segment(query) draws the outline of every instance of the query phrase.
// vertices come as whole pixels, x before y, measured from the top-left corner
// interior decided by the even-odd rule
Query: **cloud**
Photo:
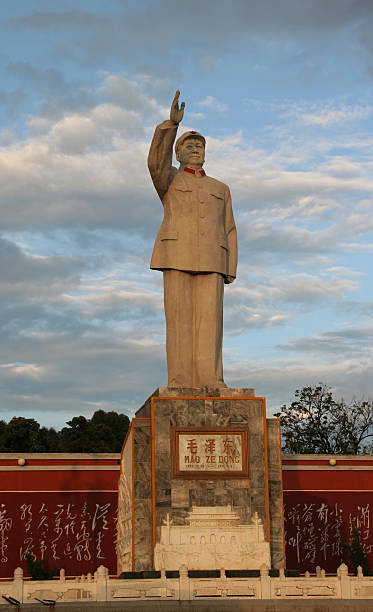
[[[51,118],[57,118],[64,114],[73,111],[85,111],[92,107],[95,103],[95,92],[80,80],[76,79],[66,78],[61,70],[54,68],[49,68],[41,69],[34,64],[28,61],[10,61],[7,66],[7,72],[14,78],[20,81],[24,89],[29,88],[29,94],[24,93],[23,98],[34,93],[35,87],[41,95],[40,107],[39,111],[41,115]]]
[[[27,99],[27,95],[24,91],[20,90],[13,91],[0,91],[0,107],[3,107],[9,117],[14,117],[20,108],[24,103]]]
[[[0,238],[0,292],[3,300],[9,299],[30,297],[32,295],[40,298],[47,293],[49,297],[62,293],[68,285],[70,287],[77,283],[81,273],[89,268],[89,263],[81,258],[65,256],[55,257],[51,256],[26,254],[18,247],[10,241]]]
[[[285,324],[293,316],[288,312],[281,312],[278,307],[274,313],[274,309],[263,307],[262,303],[259,299],[251,305],[239,304],[228,305],[225,312],[225,324],[224,322],[225,337],[230,337],[244,333],[251,329],[263,329]]]
[[[187,30],[189,26],[193,26],[193,32],[197,39],[204,36],[210,40],[214,35],[218,46],[223,42],[214,30],[213,25],[219,24],[219,32],[226,31],[227,38],[240,37],[248,30],[259,34],[271,32],[275,39],[282,38],[287,34],[296,32],[300,36],[307,32],[312,33],[316,30],[325,35],[353,24],[361,24],[362,20],[370,21],[373,17],[370,3],[354,0],[340,0],[337,13],[333,2],[327,1],[321,6],[316,0],[312,0],[300,10],[294,10],[293,0],[284,0],[280,12],[276,0],[268,0],[260,5],[253,0],[237,0],[230,11],[226,11],[226,3],[222,0],[216,0],[214,13],[195,0],[191,0],[187,5],[179,4],[176,11],[172,0],[162,0],[155,6],[146,6],[140,13],[133,11],[128,14],[116,10],[114,14],[98,15],[84,10],[36,12],[10,20],[10,25],[17,29],[32,28],[39,30],[62,27],[86,30],[97,29],[105,34],[107,26],[115,21],[123,27],[127,15],[127,27],[130,32],[135,24],[146,24],[149,28],[158,22],[161,27],[160,33],[173,33],[177,36],[182,29]],[[168,16],[168,22],[164,23],[164,16]]]
[[[5,130],[0,130],[0,147],[6,146],[4,147],[6,147],[13,143],[15,139],[15,135],[12,131],[8,129],[3,129]]]
[[[280,100],[264,103],[258,100],[253,99],[246,102],[257,107],[263,107],[269,110],[278,112],[284,118],[294,119],[307,126],[314,126],[324,128],[332,127],[338,124],[351,124],[369,119],[373,113],[373,106],[367,103],[355,104],[347,104],[343,101],[337,100],[339,99],[314,102],[304,100],[295,102]]]
[[[73,10],[37,11],[9,20],[9,26],[16,31],[53,32],[59,53],[88,63],[112,57],[124,61],[141,62],[145,45],[154,60],[175,65],[183,61],[183,52],[174,50],[184,49],[186,44],[196,64],[202,70],[215,66],[223,52],[246,44],[246,51],[257,65],[259,50],[271,53],[277,63],[299,69],[300,77],[306,81],[323,74],[335,75],[334,63],[345,57],[363,55],[368,65],[372,50],[369,34],[372,26],[373,15],[370,3],[359,0],[339,0],[337,12],[333,1],[328,0],[321,5],[317,0],[312,0],[294,9],[294,0],[284,0],[281,4],[281,11],[276,0],[268,0],[259,4],[254,0],[236,0],[228,12],[224,0],[215,0],[213,12],[208,5],[194,0],[176,5],[172,0],[162,0],[154,4],[145,4],[139,8],[122,2],[100,14],[88,9],[86,3]],[[65,29],[69,29],[69,45],[61,44]],[[323,54],[327,50],[330,62],[324,62]],[[189,33],[193,32],[193,46],[190,45]],[[154,37],[155,26],[158,33]]]
[[[0,244],[0,369],[3,414],[25,413],[59,421],[60,427],[71,416],[90,413],[98,406],[108,409],[132,411],[138,408],[153,388],[166,383],[162,274],[147,271],[153,242],[164,212],[146,169],[146,156],[155,124],[169,115],[159,100],[169,86],[165,77],[151,78],[153,67],[145,67],[141,78],[103,72],[95,76],[96,86],[88,88],[86,102],[83,96],[64,101],[64,88],[72,90],[75,83],[57,72],[30,72],[34,84],[39,83],[43,98],[57,110],[51,112],[42,104],[38,115],[30,115],[25,132],[5,134],[0,152],[1,207],[4,236]],[[290,120],[280,108],[274,127],[248,139],[245,129],[208,138],[207,173],[230,184],[239,232],[240,264],[238,282],[227,289],[225,303],[226,350],[226,380],[229,385],[256,386],[258,392],[278,402],[286,401],[290,389],[324,380],[339,389],[368,389],[371,356],[361,333],[360,339],[337,334],[334,329],[343,315],[352,327],[355,296],[367,278],[353,269],[357,260],[346,261],[346,253],[371,250],[372,208],[371,137],[340,131],[341,122],[328,119],[329,135],[315,119],[307,124]],[[105,44],[114,45],[122,22],[114,28],[112,40],[107,39],[112,16],[93,21],[87,29],[78,18],[74,28],[82,53],[102,36],[97,52],[102,54]],[[54,31],[53,16],[30,22],[27,27],[50,29],[57,38],[73,16],[69,14]],[[306,313],[310,315],[310,328],[319,316],[323,331],[305,338]],[[138,30],[130,52],[141,67]],[[355,304],[369,320],[369,300]],[[306,106],[301,111],[322,115],[323,107]],[[130,46],[132,39],[123,28],[120,44]],[[167,38],[155,53],[167,52]],[[143,23],[142,33],[154,27],[154,23]],[[22,79],[22,65],[11,74]],[[216,105],[216,99],[207,98],[206,108]],[[199,4],[203,16],[209,9]],[[202,29],[197,24],[197,35],[202,38]],[[258,356],[248,361],[247,354]]]
[[[352,312],[353,301],[345,303],[344,299],[359,287],[357,276],[350,268],[340,269],[322,267],[317,274],[291,272],[289,267],[285,270],[279,267],[274,274],[274,268],[258,267],[252,266],[247,270],[244,265],[238,269],[238,280],[226,291],[225,302],[225,336],[231,338],[255,330],[264,330],[281,327],[285,329],[285,335],[294,333],[293,325],[297,326],[298,316],[307,313],[309,317],[322,309],[331,308],[334,313]],[[299,340],[294,340],[296,347]],[[289,349],[281,345],[280,348]]]
[[[131,412],[146,398],[141,393],[144,375],[150,388],[165,382],[164,331],[162,291],[157,274],[146,273],[143,267],[139,270],[127,264],[117,271],[107,265],[107,260],[98,255],[80,258],[63,256],[38,256],[27,253],[9,240],[2,239],[0,243],[1,276],[0,281],[0,383],[2,391],[2,412],[5,418],[13,414],[31,416],[61,427],[70,415],[89,414],[98,403],[108,409]]]
[[[0,347],[0,362],[3,366],[0,370],[0,377],[3,397],[2,410],[25,415],[32,414],[36,405],[40,412],[48,413],[61,427],[69,415],[91,414],[93,403],[104,402],[108,408],[126,412],[130,412],[139,407],[146,398],[142,392],[144,376],[147,382],[147,391],[157,387],[162,379],[165,383],[163,344],[142,338],[135,339],[113,330],[101,329],[90,329],[38,330],[28,331],[15,337],[13,344]],[[22,363],[18,358],[22,353]]]
[[[346,106],[337,109],[329,108],[324,108],[319,112],[299,114],[299,118],[307,124],[315,124],[324,127],[328,127],[329,125],[349,121],[359,121],[367,119],[373,114],[373,106],[364,106],[366,107],[359,106],[351,107]]]
[[[130,81],[119,75],[106,76],[98,94],[109,99],[81,112],[65,113],[62,118],[30,116],[28,136],[6,145],[6,140],[0,152],[0,175],[2,183],[2,195],[0,206],[3,211],[3,227],[7,229],[43,229],[63,227],[101,228],[105,226],[154,235],[162,216],[161,206],[152,186],[146,163],[150,134],[144,120],[156,123],[167,112],[151,98],[143,93],[137,83]]]
[[[227,110],[227,105],[222,103],[214,97],[212,96],[208,96],[196,104],[198,106],[219,112],[222,112]]]
[[[2,196],[0,205],[3,211],[3,228],[9,229],[71,227],[101,227],[105,226],[143,229],[144,219],[153,219],[157,224],[157,215],[152,196],[151,185],[146,166],[146,144],[141,141],[142,126],[138,116],[131,111],[107,105],[99,105],[88,116],[76,115],[66,117],[52,126],[47,134],[33,137],[14,146],[0,150],[0,174],[2,178]]]
[[[350,327],[335,331],[329,331],[315,335],[310,337],[298,338],[287,343],[279,345],[278,348],[285,350],[310,353],[318,355],[343,355],[357,358],[359,355],[362,361],[372,356],[373,350],[373,326],[370,324],[359,327]]]
[[[105,99],[121,107],[125,107],[127,110],[150,115],[151,120],[157,118],[163,121],[163,114],[167,115],[168,109],[162,109],[155,100],[144,94],[137,82],[131,81],[122,75],[114,74],[106,76],[101,86],[98,91]]]
[[[105,74],[98,94],[103,100],[84,112],[67,113],[63,118],[30,117],[28,137],[4,146],[0,153],[0,173],[2,184],[3,227],[9,231],[29,229],[47,231],[63,228],[92,232],[103,229],[121,229],[128,237],[135,234],[145,239],[155,236],[162,217],[162,208],[153,188],[146,167],[146,157],[152,130],[147,124],[164,118],[166,110],[143,91],[138,83],[123,76]],[[293,265],[314,265],[317,256],[321,266],[332,253],[370,251],[372,246],[365,240],[373,226],[370,195],[373,188],[371,165],[352,152],[347,156],[329,154],[334,145],[333,139],[329,141],[327,152],[315,159],[309,172],[294,170],[282,147],[283,138],[272,149],[258,148],[247,142],[241,132],[220,138],[208,138],[207,172],[229,182],[234,199],[239,234],[240,261],[273,263],[281,256],[290,256]],[[344,285],[339,281],[340,292],[353,291],[355,284],[346,280]],[[142,249],[147,248],[146,262],[150,255],[151,243],[144,247],[140,240]],[[263,320],[267,325],[272,315],[265,314]],[[299,144],[299,161],[303,152]],[[251,319],[252,325],[259,319]],[[317,293],[313,286],[312,295]]]
[[[344,398],[347,402],[354,398],[372,398],[372,387],[371,383],[373,372],[371,361],[362,361],[358,359],[340,359],[330,360],[326,363],[319,362],[311,363],[301,358],[292,361],[281,359],[264,362],[259,359],[229,363],[225,368],[225,380],[229,381],[229,386],[246,387],[254,386],[257,397],[263,396],[267,398],[267,414],[272,414],[285,403],[289,404],[295,399],[294,394],[295,390],[308,386],[316,385],[320,382],[324,382],[332,388],[333,396],[338,399]]]

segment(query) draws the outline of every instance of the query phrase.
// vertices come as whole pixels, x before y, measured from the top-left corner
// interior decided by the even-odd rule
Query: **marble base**
[[[281,452],[278,420],[266,418],[264,398],[256,398],[253,389],[188,389],[158,388],[137,412],[122,452],[120,499],[118,514],[118,572],[131,570],[176,569],[184,553],[191,568],[200,569],[198,563],[209,569],[220,569],[223,564],[226,569],[257,569],[264,564],[274,568],[284,567],[284,558],[281,471]],[[215,462],[225,453],[227,461],[236,459],[239,471],[195,471],[185,475],[185,463],[198,455],[201,462],[208,460],[200,455],[207,440],[206,431],[212,441],[216,434],[216,448],[220,449]],[[203,533],[190,523],[190,518],[198,509],[208,508],[210,524]],[[237,519],[237,524],[224,531],[223,525],[215,526],[214,521],[227,506]],[[257,521],[263,536],[258,541],[249,538],[253,535],[253,521]],[[182,444],[178,451],[175,445],[176,433],[183,433]],[[247,468],[243,469],[246,459],[240,456],[243,446],[247,445]],[[236,436],[245,431],[241,444]],[[224,452],[222,433],[227,437]],[[233,546],[240,532],[239,546]],[[182,451],[181,463],[175,456]],[[185,455],[189,448],[190,455],[187,461]],[[231,528],[239,531],[230,533]],[[196,562],[197,557],[205,557]]]
[[[220,568],[239,569],[256,569],[264,565],[270,568],[270,547],[264,536],[263,525],[256,512],[249,525],[239,525],[240,517],[233,511],[231,506],[215,507],[203,507],[195,506],[188,514],[186,518],[187,525],[180,526],[172,525],[168,514],[166,524],[161,527],[161,533],[160,542],[156,544],[154,555],[155,569],[160,570],[164,569],[177,570],[184,564],[191,570],[200,570]]]

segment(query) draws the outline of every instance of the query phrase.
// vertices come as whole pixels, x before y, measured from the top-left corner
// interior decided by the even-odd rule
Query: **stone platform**
[[[371,608],[372,600],[355,600],[333,601],[321,599],[315,601],[274,601],[270,600],[262,601],[245,600],[221,601],[212,600],[208,601],[157,601],[111,602],[57,603],[59,612],[81,612],[100,611],[121,612],[125,611],[144,612],[238,612],[297,612],[301,611],[308,612],[368,612]],[[47,609],[39,604],[25,604],[21,606],[23,612],[35,612]]]
[[[191,569],[253,569],[259,569],[263,564],[275,568],[284,567],[284,540],[282,502],[280,433],[278,419],[266,419],[265,398],[256,398],[253,389],[190,389],[158,388],[137,412],[122,451],[118,515],[118,572],[135,570],[178,569],[181,559]]]

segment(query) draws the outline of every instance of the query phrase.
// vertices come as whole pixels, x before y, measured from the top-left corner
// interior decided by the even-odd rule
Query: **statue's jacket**
[[[225,276],[236,277],[237,255],[237,244],[236,229],[232,209],[230,192],[227,185],[207,175],[195,175],[172,167],[172,152],[178,126],[169,120],[157,126],[148,156],[148,166],[155,187],[164,207],[164,217],[156,239],[150,267],[157,270],[172,269],[193,272],[218,272]]]

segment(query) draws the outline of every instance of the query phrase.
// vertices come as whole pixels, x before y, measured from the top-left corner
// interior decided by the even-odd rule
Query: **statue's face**
[[[180,147],[178,151],[177,158],[181,166],[187,166],[195,168],[202,168],[204,162],[205,152],[205,148],[202,140],[198,138],[191,137],[184,140]]]

